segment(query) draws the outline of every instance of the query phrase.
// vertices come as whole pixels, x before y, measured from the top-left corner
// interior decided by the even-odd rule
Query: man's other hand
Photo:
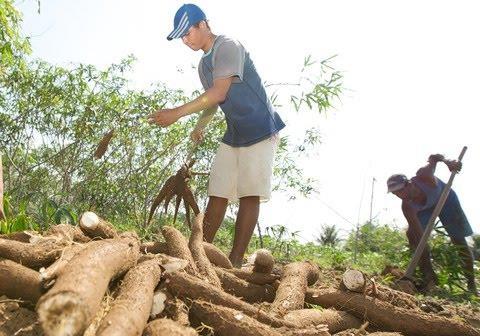
[[[180,113],[179,115],[178,109],[174,108],[172,109],[160,109],[153,113],[147,116],[147,119],[150,124],[155,124],[162,127],[167,127],[175,122],[180,118]]]

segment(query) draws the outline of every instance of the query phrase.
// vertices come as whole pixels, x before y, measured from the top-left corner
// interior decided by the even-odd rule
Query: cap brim
[[[400,190],[404,188],[406,184],[404,183],[399,183],[389,186],[388,187],[388,192],[394,192]]]

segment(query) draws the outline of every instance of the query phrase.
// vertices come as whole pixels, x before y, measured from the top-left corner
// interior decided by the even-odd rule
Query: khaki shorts
[[[211,169],[208,190],[208,195],[211,196],[226,198],[230,201],[236,201],[240,198],[248,196],[259,196],[261,201],[266,201],[270,198],[271,192],[271,180],[274,155],[279,143],[279,135],[275,134],[271,137],[247,147],[232,147],[223,143],[220,144],[213,162]]]

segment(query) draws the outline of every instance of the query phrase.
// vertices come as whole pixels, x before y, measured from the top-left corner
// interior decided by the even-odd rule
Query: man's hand
[[[204,135],[204,131],[199,129],[195,129],[191,132],[190,136],[192,140],[196,143],[200,143],[203,139]]]
[[[441,154],[433,154],[429,156],[428,161],[430,163],[436,163],[444,160],[445,159],[443,155]]]
[[[444,160],[444,162],[447,166],[450,171],[453,172],[453,171],[460,172],[462,167],[462,162],[460,162],[456,160]]]
[[[172,108],[174,109],[160,109],[153,113],[147,116],[147,119],[150,124],[155,124],[162,127],[167,127],[177,121],[181,116],[178,109],[176,108]]]

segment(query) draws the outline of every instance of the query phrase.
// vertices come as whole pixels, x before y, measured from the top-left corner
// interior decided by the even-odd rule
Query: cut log
[[[89,242],[91,239],[85,235],[82,231],[79,226],[75,226],[68,224],[59,224],[51,227],[45,232],[44,236],[49,236],[53,235],[58,236],[67,240],[78,242],[82,243]]]
[[[111,336],[116,335],[133,336],[140,335],[145,328],[152,309],[154,290],[160,280],[161,272],[160,266],[156,258],[148,261],[141,263],[129,270],[123,279],[120,287],[118,295],[115,299],[111,308],[107,314],[102,320],[98,329],[96,335],[101,336]]]
[[[247,315],[254,318],[263,323],[276,327],[286,326],[289,327],[296,327],[296,325],[282,320],[272,316],[245,302],[234,296],[224,292],[219,288],[215,287],[188,274],[180,272],[177,272],[166,275],[166,285],[169,291],[174,295],[183,298],[188,298],[192,300],[203,300],[227,307],[242,311]]]
[[[271,312],[278,316],[284,316],[289,311],[302,309],[304,306],[304,299],[308,284],[308,278],[312,276],[311,273],[318,274],[319,270],[317,265],[307,261],[308,262],[296,262],[286,265],[278,288],[276,292],[276,296],[274,301],[271,306]]]
[[[281,278],[279,275],[254,272],[249,270],[232,268],[225,270],[233,274],[237,277],[251,283],[261,285],[269,284],[273,284],[273,283]]]
[[[266,249],[260,249],[256,251],[249,257],[249,262],[253,264],[254,265],[253,270],[254,272],[270,274],[272,271],[273,267],[275,263],[274,259],[270,251]]]
[[[164,254],[169,252],[168,251],[167,246],[165,242],[145,242],[140,245],[140,249],[141,253],[149,253],[156,254],[160,253]]]
[[[101,218],[93,212],[88,211],[83,213],[80,218],[79,223],[80,229],[89,237],[93,239],[98,238],[105,239],[114,238],[118,236],[117,232],[114,226],[110,223]]]
[[[48,239],[43,238],[36,243],[25,243],[13,240],[3,239],[0,238],[0,256],[11,260],[33,269],[37,270],[41,267],[46,267],[51,264],[61,255],[62,251],[70,242],[55,237],[54,238]]]
[[[245,301],[250,303],[273,302],[275,295],[276,290],[273,286],[269,285],[259,285],[251,283],[241,279],[221,268],[216,267],[215,270],[217,274],[220,279],[223,290],[228,293],[236,296],[243,299]]]
[[[198,269],[194,261],[186,240],[182,233],[173,227],[169,226],[162,226],[162,233],[166,241],[168,253],[168,255],[178,258],[186,260],[188,264],[185,270],[189,274],[197,276],[198,274]]]
[[[189,327],[183,326],[176,322],[172,320],[168,319],[156,319],[148,324],[144,331],[143,336],[195,336],[199,334],[193,329]]]
[[[325,309],[321,310],[317,309],[303,309],[299,310],[295,310],[288,313],[284,316],[284,319],[293,323],[297,323],[301,327],[307,327],[307,326],[323,324],[328,326],[329,332],[333,334],[351,328],[359,328],[363,324],[359,319],[345,311],[339,311],[332,309]]]
[[[393,331],[400,332],[406,335],[442,336],[453,335],[480,336],[480,331],[473,328],[457,320],[445,318],[437,315],[424,313],[420,311],[407,309],[396,307],[389,303],[358,293],[333,289],[308,289],[306,297],[306,302],[326,307],[334,307],[337,309],[347,311],[359,318],[368,320],[371,324],[380,329],[387,331]]]
[[[342,283],[348,290],[356,292],[363,293],[365,289],[366,285],[366,278],[364,274],[357,270],[351,269],[345,271],[342,277]]]
[[[109,282],[114,278],[123,274],[136,264],[139,254],[139,241],[133,237],[121,239],[107,239],[100,241],[94,241],[87,243],[87,247],[72,259],[57,278],[54,285],[47,294],[41,297],[37,305],[37,310],[42,327],[46,334],[54,336],[67,335],[81,335],[91,322],[99,308],[103,297],[108,287]]]
[[[207,242],[203,242],[203,246],[206,254],[209,260],[213,265],[227,269],[233,269],[232,263],[231,262],[225,254],[217,247],[213,244]]]
[[[32,303],[36,303],[42,294],[41,280],[39,272],[7,259],[0,258],[0,296],[4,295],[11,299],[18,299],[28,301]]]
[[[202,244],[203,240],[203,214],[199,213],[195,218],[192,224],[191,235],[189,241],[189,248],[191,252],[194,261],[197,267],[199,275],[202,279],[215,286],[221,286],[221,282],[216,273],[206,254]]]

